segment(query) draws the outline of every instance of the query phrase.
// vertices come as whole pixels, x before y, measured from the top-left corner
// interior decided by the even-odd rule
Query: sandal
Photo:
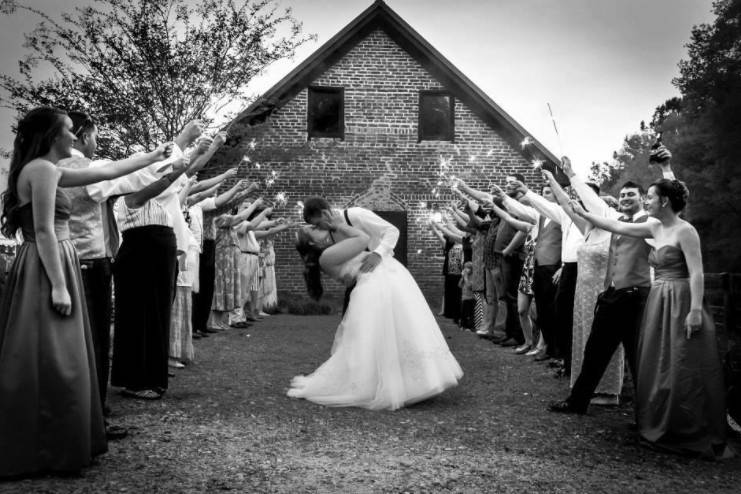
[[[157,400],[162,398],[162,394],[154,390],[149,389],[141,390],[132,390],[125,388],[121,391],[121,395],[127,397],[145,400]]]

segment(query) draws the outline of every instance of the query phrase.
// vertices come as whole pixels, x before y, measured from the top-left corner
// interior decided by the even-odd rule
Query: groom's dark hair
[[[304,201],[303,218],[306,223],[309,223],[310,219],[318,215],[321,215],[322,211],[331,209],[329,202],[323,197],[314,196],[308,198]]]

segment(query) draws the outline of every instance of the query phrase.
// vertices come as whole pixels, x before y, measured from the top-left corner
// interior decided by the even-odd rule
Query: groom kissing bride
[[[309,295],[317,299],[322,296],[321,274],[325,274],[347,285],[344,314],[336,333],[330,358],[311,374],[293,378],[288,395],[328,406],[354,406],[372,409],[396,409],[429,398],[457,384],[463,373],[449,349],[423,294],[407,269],[392,256],[400,232],[392,225],[367,209],[356,207],[344,210],[332,209],[325,199],[313,196],[304,202],[304,219],[309,224],[299,231],[296,246],[305,264],[304,274]]]

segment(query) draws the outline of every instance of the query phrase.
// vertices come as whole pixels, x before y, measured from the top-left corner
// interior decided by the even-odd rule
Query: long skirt
[[[231,311],[241,306],[242,301],[242,286],[239,269],[239,262],[241,254],[239,248],[233,245],[216,244],[215,267],[216,274],[215,279],[214,293],[212,303],[212,310],[224,312]]]
[[[726,411],[722,369],[719,357],[714,322],[706,309],[702,313],[703,327],[688,340],[686,336],[685,321],[691,305],[691,293],[688,279],[661,279],[657,276],[649,294],[644,313],[638,345],[636,400],[637,423],[641,437],[661,448],[679,452],[695,453],[710,458],[720,456],[726,446]]]
[[[192,324],[191,320],[192,302],[192,288],[189,286],[177,286],[175,300],[172,307],[171,316],[169,357],[188,363],[194,359],[194,351],[192,339]]]
[[[71,298],[72,312],[70,316],[61,316],[51,306],[51,286],[39,256],[36,244],[28,241],[20,247],[7,280],[7,289],[0,305],[0,476],[23,475],[48,471],[75,471],[89,465],[93,457],[106,451],[107,445],[95,365],[95,355],[85,299],[80,265],[73,245],[68,239],[59,242],[59,253],[67,289]]]
[[[245,253],[240,253],[239,268],[241,295],[241,306],[250,301],[251,292],[259,292],[259,259],[257,255]]]
[[[168,385],[168,368],[169,334],[176,273],[176,242],[172,228],[150,225],[124,231],[122,244],[115,262],[114,272],[115,294],[115,326],[111,383],[115,386],[125,387],[132,390],[166,390]]]
[[[278,304],[275,269],[274,265],[266,265],[264,269],[264,276],[261,285],[261,290],[262,306],[264,311],[272,310],[276,308]]]

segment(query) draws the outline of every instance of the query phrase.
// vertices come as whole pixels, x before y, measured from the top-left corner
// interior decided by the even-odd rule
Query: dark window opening
[[[439,140],[454,141],[454,97],[447,92],[439,91],[421,91],[419,98],[419,140]]]
[[[308,90],[308,101],[307,124],[308,138],[321,137],[344,138],[344,91],[342,88],[320,87],[310,87]]]

